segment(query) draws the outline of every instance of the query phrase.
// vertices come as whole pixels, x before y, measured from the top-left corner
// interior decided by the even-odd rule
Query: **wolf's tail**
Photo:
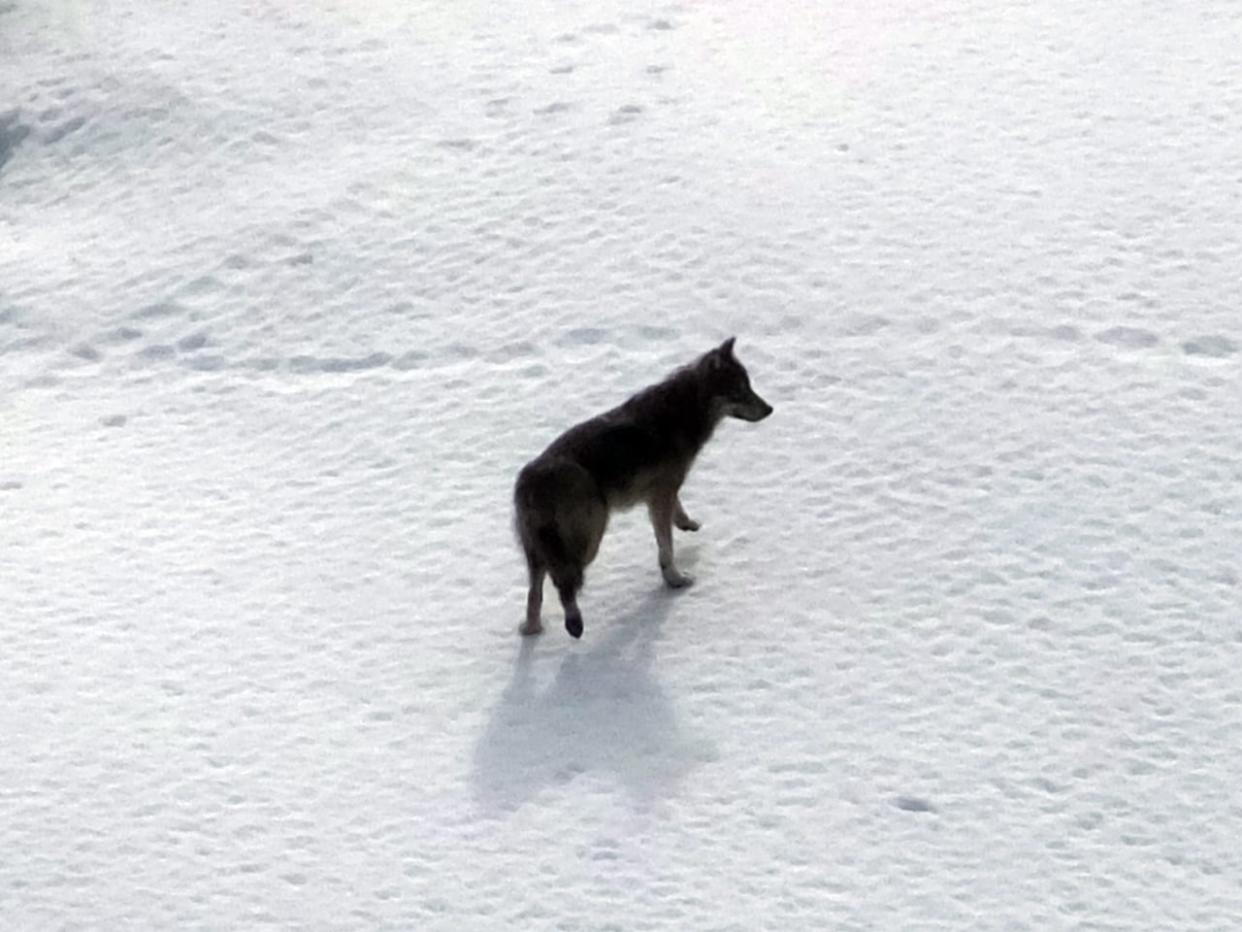
[[[528,563],[533,568],[546,568],[558,590],[576,593],[583,585],[584,569],[581,559],[576,558],[562,530],[558,515],[556,477],[537,468],[527,467],[519,476],[515,489],[515,529]]]
[[[584,571],[582,566],[572,558],[558,529],[554,524],[543,524],[536,531],[540,556],[558,590],[565,590],[571,593],[577,593],[583,585]]]

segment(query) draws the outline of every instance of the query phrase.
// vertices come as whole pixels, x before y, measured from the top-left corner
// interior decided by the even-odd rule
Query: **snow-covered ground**
[[[1242,9],[1234,0],[770,3],[48,2],[0,1],[0,923],[4,928],[617,929],[1237,928],[1242,911]],[[587,580],[584,640],[569,640],[549,589],[544,637],[519,640],[525,575],[509,529],[515,471],[566,425],[609,406],[732,333],[773,418],[721,426],[682,496],[704,530],[678,538],[692,590],[663,590],[644,514],[618,517]]]

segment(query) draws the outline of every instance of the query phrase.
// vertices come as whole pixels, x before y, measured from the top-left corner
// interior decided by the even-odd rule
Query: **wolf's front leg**
[[[676,588],[688,586],[693,582],[692,578],[680,572],[675,566],[673,549],[672,526],[677,499],[675,494],[659,496],[649,502],[649,512],[655,533],[658,549],[659,564],[664,579],[669,586]]]
[[[678,495],[675,499],[673,519],[674,525],[679,529],[685,531],[698,531],[701,527],[700,523],[690,518],[685,511]]]

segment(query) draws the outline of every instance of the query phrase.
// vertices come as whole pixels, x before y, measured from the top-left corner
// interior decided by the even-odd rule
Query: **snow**
[[[1242,9],[1223,0],[1187,4],[1030,2],[647,4],[47,3],[0,2],[0,742],[0,913],[7,928],[620,929],[1234,928],[1241,911],[1241,483]],[[550,592],[542,638],[518,639],[525,575],[509,529],[512,478],[552,437],[734,333],[757,390],[777,408],[764,424],[723,424],[682,495],[703,531],[678,537],[679,564],[698,580],[684,593],[663,589],[644,516],[618,516],[587,579],[584,640],[567,638]]]

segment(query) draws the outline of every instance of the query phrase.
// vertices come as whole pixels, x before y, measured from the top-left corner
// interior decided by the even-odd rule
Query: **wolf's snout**
[[[769,416],[773,413],[773,407],[752,391],[751,396],[745,408],[739,412],[743,419],[755,422],[761,421]]]

